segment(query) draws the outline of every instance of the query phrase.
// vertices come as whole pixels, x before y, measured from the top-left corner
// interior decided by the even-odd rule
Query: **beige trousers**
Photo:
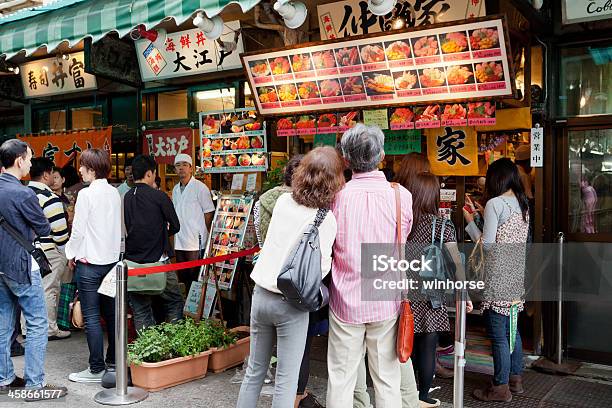
[[[411,360],[410,358],[406,363],[401,364],[401,383],[400,388],[402,400],[402,408],[419,408],[418,390]],[[367,386],[366,379],[367,375],[366,371],[365,358],[359,367],[357,382],[354,393],[354,401],[353,408],[369,408],[371,407],[369,394],[367,392]]]
[[[49,327],[48,330],[48,336],[56,335],[60,330],[57,325],[57,311],[61,288],[61,284],[66,278],[65,276],[70,273],[67,264],[67,259],[64,253],[55,248],[44,252],[51,266],[52,272],[43,278],[42,281],[45,297]],[[22,313],[21,320],[22,333],[27,336],[25,320]]]
[[[342,322],[330,311],[330,321],[327,358],[328,368],[327,408],[345,408],[353,406],[354,391],[357,383],[360,364],[364,361],[364,355],[367,350],[370,372],[374,385],[376,408],[397,408],[402,406],[402,400],[400,392],[401,372],[395,349],[396,345],[397,318],[379,322],[360,324],[351,324]]]

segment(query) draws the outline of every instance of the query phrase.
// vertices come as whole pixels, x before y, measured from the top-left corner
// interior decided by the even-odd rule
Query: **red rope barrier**
[[[128,276],[138,276],[157,273],[174,271],[184,269],[221,262],[232,259],[243,257],[254,254],[261,249],[257,246],[255,247],[225,255],[223,255],[197,260],[173,264],[162,265],[158,266],[132,269],[128,269]]]

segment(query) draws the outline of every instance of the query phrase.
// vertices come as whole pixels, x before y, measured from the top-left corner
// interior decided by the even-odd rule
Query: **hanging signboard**
[[[208,243],[207,256],[213,257],[225,255],[238,251],[242,248],[253,202],[253,198],[249,196],[233,195],[222,195],[217,202],[217,207],[213,221],[210,237]],[[220,289],[230,289],[233,281],[238,259],[232,259],[226,261],[206,266],[206,271],[203,276],[208,273],[210,278],[209,285],[214,287],[214,276],[218,279]]]
[[[349,40],[336,40],[320,45],[270,51],[265,53],[251,53],[241,56],[251,87],[255,92],[257,109],[261,115],[270,115],[314,111],[438,101],[450,101],[512,95],[514,91],[507,54],[509,50],[506,40],[504,22],[501,17],[479,18],[474,22],[450,26],[439,26],[391,34],[381,33]]]
[[[412,152],[421,153],[421,130],[408,130],[406,131],[385,131],[384,150],[386,155],[398,155],[407,154]]]
[[[583,22],[600,20],[612,18],[612,2],[609,0],[591,0],[587,1],[567,0],[562,0],[562,23],[565,24],[581,23]]]
[[[543,139],[544,132],[543,128],[539,126],[531,129],[530,157],[530,161],[531,167],[543,167],[543,153],[544,137]]]
[[[50,58],[33,61],[20,65],[20,73],[25,96],[27,98],[56,95],[82,91],[96,89],[96,76],[85,73],[84,56],[84,52],[70,53],[67,60],[62,58]]]
[[[414,0],[399,0],[392,11],[385,16],[376,16],[369,11],[367,0],[346,0],[317,6],[321,39],[332,39],[393,30],[393,22],[400,17],[408,27],[460,20],[476,17],[486,16],[485,0],[432,0],[428,1]]]
[[[136,41],[136,52],[143,82],[149,81],[186,76],[204,73],[242,68],[239,55],[244,51],[241,35],[236,42],[237,46],[233,51],[222,50],[218,41],[206,39],[202,30],[197,28],[168,34],[163,48],[159,49],[149,40],[142,40]],[[221,41],[232,43],[235,39],[235,32],[240,29],[240,21],[224,22],[224,34],[220,37]]]
[[[174,159],[177,154],[184,153],[192,156],[193,133],[191,128],[176,128],[174,129],[167,129],[147,130],[144,132],[143,147],[143,154],[152,154],[155,158],[156,162],[162,164],[174,164]]]
[[[33,152],[33,157],[45,157],[51,159],[56,167],[62,167],[76,159],[73,165],[78,169],[78,162],[81,152],[89,148],[97,148],[107,150],[110,155],[111,147],[111,141],[112,127],[108,127],[97,130],[81,131],[49,135],[41,135],[35,136],[29,135],[23,136],[19,136],[19,138],[29,144]]]
[[[221,111],[203,112],[199,113],[201,157],[200,156],[201,167],[205,173],[234,173],[266,171],[267,167],[266,138],[266,125],[264,121],[257,117],[256,112],[245,108],[229,111]]]
[[[427,144],[428,158],[433,174],[443,176],[458,175],[462,176],[477,175],[479,171],[478,164],[478,148],[476,131],[471,127],[450,127],[448,126],[440,129],[430,130],[427,133]]]

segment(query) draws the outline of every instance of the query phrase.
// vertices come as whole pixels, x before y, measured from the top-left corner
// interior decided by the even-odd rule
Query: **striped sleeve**
[[[52,195],[42,205],[44,215],[48,220],[51,226],[51,237],[56,246],[62,247],[67,243],[69,236],[68,227],[63,205],[60,199],[56,195]]]

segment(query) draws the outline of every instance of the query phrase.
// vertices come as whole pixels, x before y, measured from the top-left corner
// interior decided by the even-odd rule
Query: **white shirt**
[[[82,189],[79,193],[76,204],[71,236],[66,246],[66,255],[68,259],[85,260],[89,263],[97,265],[105,265],[117,262],[120,257],[121,233],[121,201],[119,192],[104,179],[97,179],[92,182],[89,187]]]
[[[275,206],[266,236],[265,241],[257,262],[251,274],[251,278],[261,287],[272,292],[281,293],[277,286],[277,278],[284,263],[292,250],[309,224],[313,223],[317,213],[317,209],[305,207],[295,202],[290,193],[285,193],[279,197]],[[322,279],[330,272],[332,261],[332,248],[336,235],[337,229],[336,218],[330,210],[319,228],[319,237],[321,256]]]
[[[182,193],[179,182],[174,186],[172,194],[172,199],[180,224],[180,230],[175,236],[175,250],[194,251],[199,250],[199,236],[202,236],[202,244],[205,245],[208,238],[208,230],[205,223],[204,214],[216,211],[213,203],[210,191],[206,185],[192,176]]]

